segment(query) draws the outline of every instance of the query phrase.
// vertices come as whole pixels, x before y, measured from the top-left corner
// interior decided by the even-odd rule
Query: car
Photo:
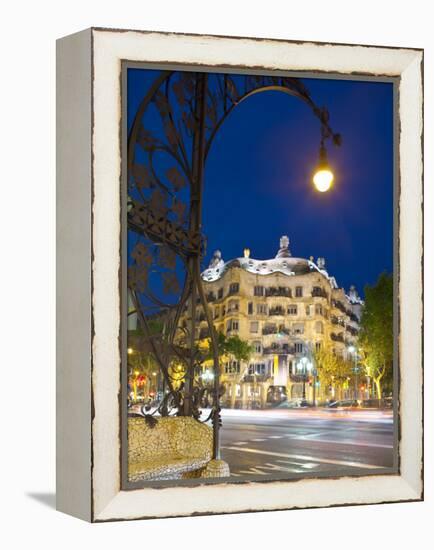
[[[393,407],[393,397],[390,396],[388,397],[383,398],[382,403],[383,408],[388,409],[392,409]]]
[[[328,408],[335,409],[346,409],[355,408],[359,407],[359,403],[358,401],[353,399],[354,400],[339,400],[332,402],[327,405]]]
[[[287,408],[291,409],[298,408],[305,408],[311,406],[311,405],[306,399],[300,398],[295,398],[288,400],[278,404],[276,408]]]

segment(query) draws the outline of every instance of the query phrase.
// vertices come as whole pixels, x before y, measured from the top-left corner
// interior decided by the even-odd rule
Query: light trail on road
[[[271,475],[283,477],[304,473],[335,476],[342,472],[360,474],[382,470],[389,470],[394,467],[394,428],[392,411],[364,410],[331,411],[326,409],[304,410],[245,410],[223,409],[221,437],[222,458],[228,462],[234,478],[264,478]]]

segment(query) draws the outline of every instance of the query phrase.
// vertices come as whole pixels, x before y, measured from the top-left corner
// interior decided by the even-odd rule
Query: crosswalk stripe
[[[289,454],[255,449],[244,447],[224,446],[223,449],[232,450],[243,452],[266,455],[299,460],[304,460],[308,462],[312,462],[330,464],[353,467],[353,468],[370,469],[378,469],[382,466],[358,462],[337,460],[313,457],[313,456]]]
[[[303,463],[286,460],[283,460],[279,459],[275,462],[287,464],[285,463],[297,465],[302,467],[303,468],[308,469],[312,469],[318,466],[318,464],[312,463]]]
[[[241,475],[267,475],[267,473],[260,470],[256,468],[252,467],[248,470],[238,470],[238,474]]]

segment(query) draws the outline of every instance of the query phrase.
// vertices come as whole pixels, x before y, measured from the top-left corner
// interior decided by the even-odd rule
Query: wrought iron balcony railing
[[[270,287],[265,289],[265,296],[267,297],[271,296],[284,297],[292,297],[292,293],[290,288],[286,287]]]
[[[342,312],[346,314],[347,312],[347,311],[343,303],[338,300],[333,300],[331,304]]]
[[[255,383],[265,382],[271,378],[272,378],[269,372],[265,374],[247,374],[243,377],[242,381],[248,383]]]
[[[356,323],[359,323],[359,319],[358,318],[353,312],[349,312],[348,315],[351,320]]]
[[[279,332],[277,325],[265,325],[263,328],[262,333],[263,335],[276,334]]]
[[[269,309],[269,316],[277,316],[277,315],[281,316],[285,314],[285,311],[283,307],[279,306],[272,308]]]
[[[295,353],[295,348],[296,347],[283,344],[284,345],[279,345],[271,346],[263,348],[263,354],[289,355],[294,355]]]
[[[322,288],[318,287],[314,287],[311,294],[312,296],[313,297],[328,298],[328,293]]]

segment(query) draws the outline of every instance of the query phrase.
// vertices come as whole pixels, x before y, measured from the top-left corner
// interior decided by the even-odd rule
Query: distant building
[[[225,262],[220,251],[216,251],[208,267],[202,274],[208,303],[212,312],[215,328],[228,336],[237,335],[253,345],[254,352],[248,364],[239,364],[235,360],[222,365],[222,383],[227,387],[222,400],[224,405],[234,407],[264,406],[267,401],[279,399],[279,394],[292,398],[301,397],[305,371],[301,371],[302,361],[312,363],[314,351],[325,345],[330,346],[334,353],[345,356],[348,347],[354,343],[358,334],[361,311],[363,303],[353,286],[347,295],[327,271],[324,258],[308,259],[293,257],[290,251],[288,236],[282,236],[276,257],[266,260],[251,259],[249,249],[244,249],[244,256]],[[199,316],[200,323],[196,337],[201,339],[209,336],[205,318],[202,312]],[[307,388],[307,394],[311,399],[312,389]],[[318,395],[325,389],[318,388]]]

